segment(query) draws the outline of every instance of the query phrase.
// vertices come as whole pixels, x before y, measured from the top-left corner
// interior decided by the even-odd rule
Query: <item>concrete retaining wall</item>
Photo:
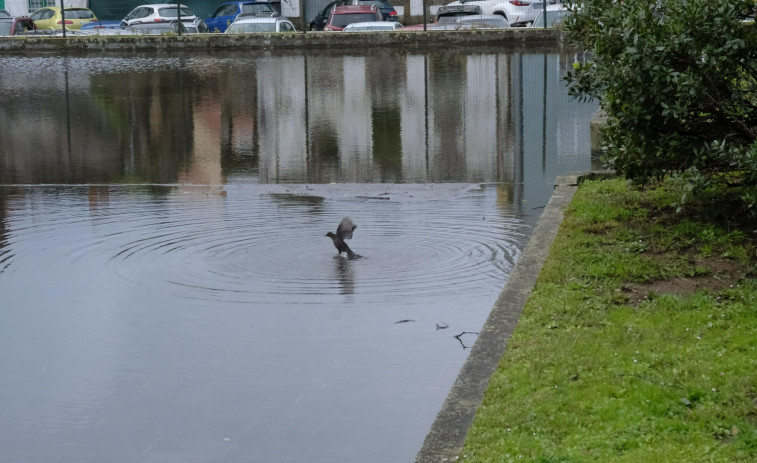
[[[504,46],[508,47],[531,46],[549,46],[554,49],[555,44],[562,42],[563,33],[558,30],[512,28],[501,30],[457,31],[404,31],[388,33],[348,33],[314,32],[290,34],[210,34],[175,36],[75,36],[66,38],[41,36],[11,37],[0,37],[0,53],[58,53],[92,51],[202,50],[283,48],[288,49],[339,49],[363,47],[443,48],[453,46]]]

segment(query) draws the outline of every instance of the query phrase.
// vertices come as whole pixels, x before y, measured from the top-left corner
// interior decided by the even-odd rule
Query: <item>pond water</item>
[[[361,462],[412,461],[552,190],[557,174],[590,169],[589,120],[596,106],[571,101],[560,78],[579,53],[460,49],[431,52],[392,50],[353,52],[228,52],[209,55],[0,57],[0,410],[0,444],[3,460],[31,462]],[[349,245],[363,258],[340,258],[326,235],[345,215],[359,225]]]

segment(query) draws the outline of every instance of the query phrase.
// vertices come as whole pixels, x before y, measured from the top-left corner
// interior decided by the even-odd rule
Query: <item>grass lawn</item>
[[[666,205],[681,195],[670,182],[641,190],[631,188],[624,179],[585,182],[576,193],[531,296],[470,429],[459,461],[472,462],[757,462],[757,223],[722,224],[698,219],[697,213],[679,214]]]

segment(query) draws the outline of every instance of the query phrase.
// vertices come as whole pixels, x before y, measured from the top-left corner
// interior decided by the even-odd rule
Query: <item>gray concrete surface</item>
[[[490,378],[495,371],[506,349],[507,343],[523,310],[525,304],[533,289],[547,255],[563,219],[563,211],[571,201],[580,181],[595,175],[591,173],[566,175],[556,178],[554,192],[540,218],[527,245],[518,260],[503,290],[500,294],[452,388],[433,424],[416,459],[416,463],[431,463],[456,461],[464,443],[467,432],[473,420],[476,409],[481,402]]]
[[[343,49],[347,47],[368,47],[439,48],[459,46],[473,47],[487,45],[503,47],[533,45],[549,46],[552,51],[556,43],[565,43],[562,31],[553,29],[527,28],[510,28],[501,30],[446,31],[403,31],[382,33],[362,32],[351,33],[337,32],[315,32],[288,34],[203,34],[176,36],[71,36],[67,38],[42,36],[10,37],[0,37],[0,52],[31,53],[52,53],[97,51],[101,52],[116,51],[179,50],[204,51],[231,49]]]

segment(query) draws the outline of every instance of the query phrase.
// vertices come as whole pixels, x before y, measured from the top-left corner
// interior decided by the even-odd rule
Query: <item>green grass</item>
[[[757,462],[757,299],[755,226],[742,228],[699,222],[696,218],[677,215],[666,208],[680,194],[667,182],[646,190],[631,189],[623,179],[583,183],[573,200],[538,281],[470,429],[460,462]],[[684,283],[699,281],[709,290],[695,290]],[[681,288],[681,295],[664,294],[659,288]],[[724,281],[724,269],[741,277]],[[646,297],[635,299],[633,291]]]

